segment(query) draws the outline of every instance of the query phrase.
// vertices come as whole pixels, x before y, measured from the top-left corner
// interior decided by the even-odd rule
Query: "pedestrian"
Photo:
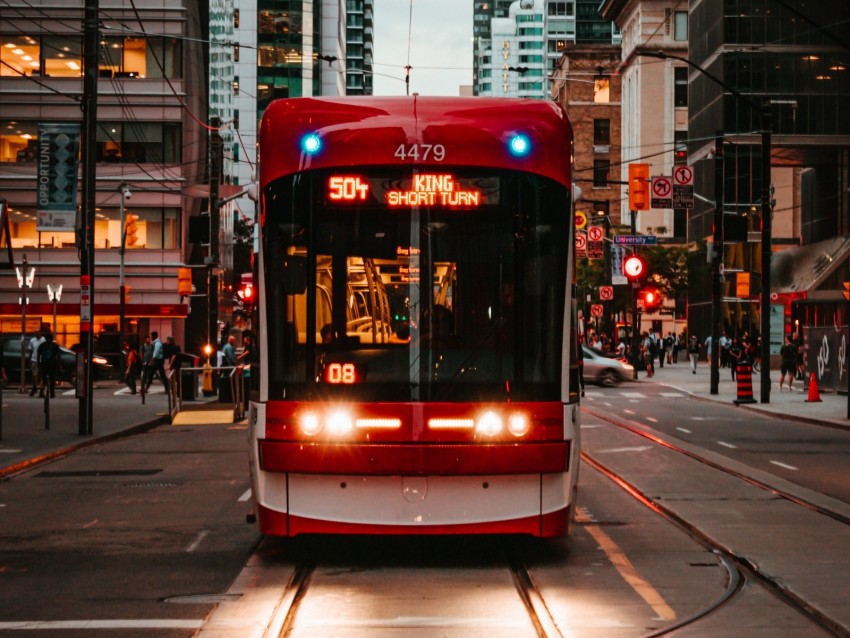
[[[792,392],[792,383],[795,377],[797,368],[797,348],[791,335],[785,335],[785,342],[779,351],[781,363],[779,386],[780,391],[782,391],[784,382],[787,374],[788,380],[788,390]]]
[[[692,335],[689,342],[687,349],[689,359],[691,364],[692,370],[692,374],[696,374],[698,359],[700,350],[699,343],[696,336]]]
[[[29,394],[30,398],[34,395],[37,390],[40,398],[44,396],[44,387],[39,368],[38,361],[38,351],[41,345],[46,341],[41,328],[36,333],[30,340],[28,344],[28,350],[30,354],[31,386]]]
[[[150,336],[145,338],[140,351],[142,369],[141,378],[141,386],[144,391],[150,384],[149,380],[151,375],[152,367],[153,347]]]
[[[674,362],[673,356],[676,339],[672,332],[668,330],[668,332],[664,339],[664,349],[666,357],[667,364],[673,364]]]
[[[48,390],[50,398],[55,397],[55,393],[56,375],[60,365],[60,352],[58,344],[54,342],[52,333],[48,331],[43,337],[37,353],[38,370],[42,380],[42,390],[39,396],[43,397]]]
[[[646,332],[642,332],[641,337],[640,356],[642,356],[644,360],[647,377],[651,377],[654,376],[654,359],[656,355],[655,341],[653,337]]]
[[[131,345],[128,340],[124,345],[126,356],[125,382],[130,391],[134,396],[137,392],[136,381],[138,375],[142,368],[141,361],[141,357],[137,349]]]
[[[727,362],[731,370],[731,377],[733,381],[736,380],[737,367],[741,363],[746,362],[745,350],[738,337],[734,337],[731,341],[731,344],[728,349],[727,358]]]
[[[706,358],[709,363],[711,362],[712,350],[712,336],[710,335],[706,338],[705,342],[706,354]]]
[[[227,340],[227,342],[222,349],[222,365],[232,367],[237,365],[237,358],[235,345],[236,341],[236,337],[234,335],[230,335]]]
[[[166,369],[175,374],[179,373],[181,362],[180,358],[181,350],[178,344],[177,345],[173,336],[168,336],[166,342],[163,347],[163,354]]]
[[[798,333],[794,333],[792,341],[792,345],[794,346],[796,355],[796,378],[799,380],[805,381],[805,366],[803,342],[800,338]]]
[[[151,332],[152,352],[151,361],[147,380],[145,386],[146,391],[149,389],[154,379],[159,376],[167,393],[169,392],[168,381],[165,374],[164,365],[165,360],[163,350],[163,345],[156,331]]]
[[[733,340],[728,337],[724,331],[719,338],[720,352],[720,367],[731,366],[729,355],[730,354],[730,350]],[[734,377],[734,371],[733,373],[733,379]]]

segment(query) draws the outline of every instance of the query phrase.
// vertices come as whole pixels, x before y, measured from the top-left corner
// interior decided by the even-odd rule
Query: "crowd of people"
[[[686,354],[692,373],[696,374],[698,363],[702,359],[710,362],[712,354],[712,339],[710,335],[701,343],[696,335],[687,336],[685,332],[677,334],[669,330],[666,335],[659,332],[643,331],[638,340],[638,352],[634,353],[631,340],[622,336],[615,344],[607,335],[589,331],[586,336],[586,345],[601,352],[611,354],[630,362],[640,370],[645,370],[648,378],[654,376],[656,363],[660,367],[678,362],[681,355]],[[730,370],[731,378],[735,381],[738,364],[756,362],[760,352],[760,338],[752,338],[745,332],[729,337],[724,331],[719,338],[719,366]],[[781,351],[783,376],[779,386],[782,390],[786,377],[789,390],[794,379],[804,379],[804,359],[802,343],[797,333],[786,335],[786,344]]]

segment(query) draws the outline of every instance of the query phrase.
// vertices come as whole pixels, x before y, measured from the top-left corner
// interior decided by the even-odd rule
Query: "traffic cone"
[[[808,395],[806,402],[821,402],[818,386],[815,375],[814,371],[811,371]]]
[[[737,405],[744,404],[757,403],[753,396],[752,383],[752,371],[751,366],[747,363],[738,363],[736,366],[737,390],[737,397],[733,402]]]

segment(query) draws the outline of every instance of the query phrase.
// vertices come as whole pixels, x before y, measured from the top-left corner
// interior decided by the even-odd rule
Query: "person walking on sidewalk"
[[[700,350],[700,346],[696,336],[692,335],[690,338],[689,343],[687,348],[688,354],[692,369],[692,374],[696,374],[698,359]]]
[[[45,338],[41,329],[29,340],[28,349],[30,353],[31,387],[29,394],[30,398],[34,395],[37,390],[40,398],[44,396],[44,387],[39,368],[38,361],[38,351],[41,345],[45,342]]]
[[[50,398],[55,397],[56,374],[60,364],[60,353],[59,346],[54,342],[52,333],[48,331],[44,336],[41,344],[38,348],[37,356],[38,360],[38,368],[41,376],[43,389],[39,395],[43,397],[45,392],[49,391]]]
[[[797,347],[792,339],[791,335],[786,335],[784,344],[780,349],[781,368],[780,373],[779,388],[782,392],[784,382],[787,374],[788,380],[788,390],[792,392],[792,383],[795,377],[797,369]]]
[[[731,370],[731,377],[733,381],[736,380],[737,367],[739,363],[746,361],[744,349],[738,337],[737,336],[732,339],[730,347],[728,349],[727,358],[728,364]]]
[[[125,342],[125,349],[127,366],[125,372],[125,382],[131,394],[137,394],[136,381],[137,375],[142,368],[141,363],[141,358],[137,350],[129,342]]]
[[[156,331],[152,331],[151,336],[153,348],[151,363],[149,368],[148,377],[145,386],[146,391],[149,389],[155,377],[159,376],[167,393],[169,392],[168,383],[165,372],[164,365],[165,362],[163,350],[163,345]]]

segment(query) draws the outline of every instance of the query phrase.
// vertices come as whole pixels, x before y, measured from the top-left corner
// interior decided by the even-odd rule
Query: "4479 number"
[[[433,160],[439,162],[444,161],[446,154],[445,147],[441,144],[414,144],[408,145],[404,144],[400,144],[393,155],[404,161],[411,160],[419,160],[424,161]]]

